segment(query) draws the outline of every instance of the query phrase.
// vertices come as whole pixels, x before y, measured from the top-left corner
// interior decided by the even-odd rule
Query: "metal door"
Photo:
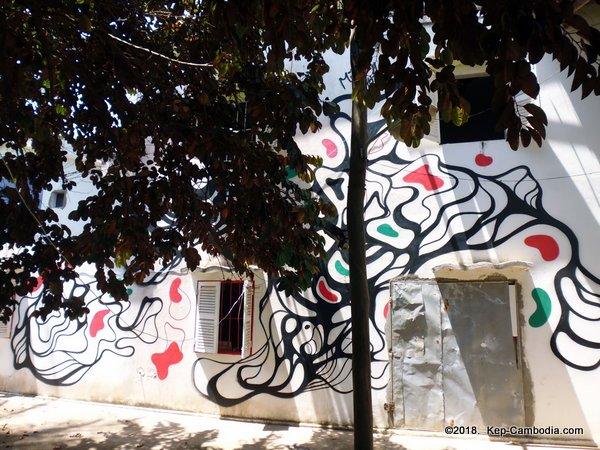
[[[510,288],[508,282],[464,282],[438,283],[434,281],[392,281],[391,357],[392,397],[394,404],[394,426],[409,428],[441,431],[445,425],[476,426],[483,432],[487,425],[499,426],[524,425],[524,414],[522,376],[519,365],[519,351],[517,340],[516,311],[511,311]]]

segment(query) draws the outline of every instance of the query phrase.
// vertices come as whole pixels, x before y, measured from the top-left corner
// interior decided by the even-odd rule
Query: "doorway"
[[[516,305],[516,286],[508,282],[445,282],[413,280],[396,280],[391,283],[391,400],[393,404],[393,426],[402,428],[441,431],[446,426],[478,427],[479,432],[484,432],[487,426],[525,426],[521,356]]]

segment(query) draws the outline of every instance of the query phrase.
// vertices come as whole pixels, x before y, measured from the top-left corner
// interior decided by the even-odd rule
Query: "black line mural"
[[[17,313],[17,320],[12,341],[15,369],[28,368],[40,380],[52,385],[71,385],[76,383],[96,364],[101,360],[105,353],[112,353],[119,356],[126,357],[133,355],[138,340],[147,343],[155,342],[158,334],[156,328],[156,319],[162,308],[162,299],[145,297],[135,309],[130,302],[118,302],[94,292],[92,281],[77,280],[72,283],[71,290],[73,295],[85,296],[90,313],[89,317],[80,318],[72,321],[59,312],[52,313],[44,320],[30,317],[40,299],[35,293],[22,299]]]
[[[39,380],[51,385],[66,386],[75,384],[108,354],[131,358],[138,346],[144,344],[165,347],[164,351],[152,354],[151,360],[158,378],[162,380],[168,376],[169,367],[180,362],[183,357],[181,350],[185,342],[190,340],[185,329],[179,326],[193,311],[193,298],[180,288],[181,278],[170,275],[171,266],[162,271],[157,272],[143,283],[129,290],[132,300],[127,302],[116,301],[109,295],[99,293],[95,288],[95,279],[87,274],[73,281],[70,288],[71,295],[84,297],[90,312],[88,316],[71,321],[58,311],[44,319],[30,317],[41,301],[39,284],[29,296],[22,298],[16,313],[16,325],[11,343],[15,369],[27,368]],[[169,301],[165,312],[165,300],[155,295],[158,285],[169,282],[168,295]]]
[[[482,168],[493,167],[493,158],[482,153],[474,156],[473,168],[447,164],[436,153],[415,156],[384,133],[370,147],[365,215],[368,244],[367,259],[371,299],[371,332],[373,388],[382,389],[386,386],[388,360],[384,329],[388,312],[389,281],[463,252],[484,257],[491,251],[520,248],[520,254],[548,262],[567,261],[554,275],[553,285],[535,287],[530,296],[537,308],[527,321],[534,328],[547,324],[554,308],[560,308],[550,344],[553,353],[566,364],[579,370],[592,370],[600,366],[600,333],[596,332],[600,318],[600,280],[582,265],[576,233],[544,210],[541,186],[527,166],[519,166],[495,175]],[[16,313],[16,324],[11,343],[15,369],[29,369],[37,379],[51,385],[75,385],[108,355],[130,358],[140,345],[152,345],[161,350],[150,357],[158,378],[165,381],[171,367],[191,356],[194,385],[199,392],[221,406],[232,406],[262,393],[286,399],[312,390],[329,389],[341,393],[351,392],[351,336],[348,291],[348,254],[331,240],[327,243],[327,258],[322,262],[321,275],[314,279],[311,288],[290,299],[276,290],[277,280],[269,280],[266,294],[259,302],[259,323],[254,332],[261,343],[250,357],[231,363],[231,358],[195,357],[191,347],[191,318],[194,313],[195,297],[192,279],[176,275],[167,268],[133,290],[135,301],[120,303],[96,292],[92,278],[73,281],[72,294],[85,297],[91,312],[87,319],[71,321],[56,312],[43,320],[29,318],[39,299],[37,290],[22,300]],[[323,156],[325,165],[317,170],[315,184],[306,187],[328,198],[337,208],[334,225],[346,230],[345,194],[348,182],[348,137],[350,95],[337,98],[342,112],[331,118],[331,122],[313,142]],[[384,124],[376,119],[370,124],[369,135],[374,136]]]
[[[590,370],[600,366],[600,333],[585,332],[589,323],[600,321],[600,281],[579,263],[577,237],[568,227],[548,214],[542,205],[542,188],[527,166],[518,166],[497,175],[484,175],[474,170],[444,163],[437,155],[429,154],[410,160],[404,147],[393,142],[389,135],[383,134],[370,147],[365,214],[367,235],[367,261],[372,303],[371,324],[373,388],[385,388],[387,361],[384,327],[388,311],[389,281],[397,276],[414,273],[422,266],[446,255],[459,252],[484,253],[518,241],[524,247],[523,254],[528,254],[527,246],[538,253],[544,261],[552,261],[571,251],[569,263],[555,275],[555,294],[561,309],[560,318],[550,345],[556,356],[570,366],[583,370]],[[330,388],[338,392],[351,392],[351,335],[347,286],[348,268],[347,253],[331,242],[322,269],[322,275],[314,279],[312,288],[291,299],[283,298],[272,286],[260,306],[260,324],[268,340],[253,356],[236,363],[222,363],[209,358],[200,358],[195,369],[197,390],[222,406],[230,406],[262,393],[287,398],[313,389]],[[322,139],[325,163],[317,172],[314,191],[329,198],[338,208],[335,224],[345,230],[345,196],[348,180],[348,133],[350,117],[343,112],[331,118],[330,129],[333,133]],[[538,307],[529,320],[530,327],[538,327],[546,323],[550,315],[552,302],[545,288],[537,288],[530,294]],[[480,152],[474,159],[475,166],[484,167],[491,165],[494,159]],[[374,136],[383,125],[380,120],[370,123],[369,135]],[[347,112],[350,95],[335,99]],[[269,296],[277,298],[276,310]]]

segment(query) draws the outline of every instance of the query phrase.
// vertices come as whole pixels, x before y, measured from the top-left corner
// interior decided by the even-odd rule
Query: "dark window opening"
[[[218,353],[222,353],[241,354],[242,350],[243,340],[244,312],[244,285],[243,281],[223,281],[221,285],[219,316],[218,347]]]
[[[440,120],[440,132],[442,144],[453,143],[474,142],[492,140],[504,139],[504,131],[498,132],[494,130],[499,116],[491,110],[491,105],[494,89],[494,85],[493,78],[488,76],[483,77],[467,78],[458,80],[458,85],[460,93],[470,102],[471,107],[471,111],[468,122],[459,127],[450,122],[447,123]]]
[[[54,191],[51,195],[49,205],[52,208],[64,208],[66,205],[66,195],[64,191]]]

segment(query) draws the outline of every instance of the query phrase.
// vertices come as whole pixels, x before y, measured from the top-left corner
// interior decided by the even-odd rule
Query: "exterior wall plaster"
[[[598,225],[600,221],[599,98],[579,99],[554,63],[545,59],[536,67],[541,84],[540,103],[549,116],[548,138],[542,146],[512,152],[503,140],[441,146],[432,140],[425,140],[419,149],[408,149],[385,133],[370,145],[366,204],[368,273],[372,298],[371,333],[375,425],[387,428],[390,419],[384,406],[389,400],[389,349],[386,331],[391,281],[401,276],[428,279],[507,279],[517,281],[522,356],[524,360],[526,423],[537,426],[584,427],[584,438],[600,442],[600,390],[596,389],[600,359],[600,284]],[[193,352],[197,280],[234,277],[220,261],[210,261],[200,270],[190,274],[175,266],[155,273],[143,286],[132,286],[132,301],[122,306],[96,291],[91,275],[71,287],[85,291],[91,312],[87,318],[71,323],[58,314],[43,320],[28,320],[38,298],[39,290],[22,299],[14,318],[11,337],[0,339],[0,390],[171,408],[228,416],[349,426],[352,422],[351,349],[347,253],[327,239],[327,257],[311,288],[292,298],[286,298],[271,281],[256,273],[253,355],[244,359],[229,355],[206,355]],[[344,229],[349,139],[350,85],[346,58],[331,54],[326,96],[340,104],[341,114],[322,119],[323,129],[315,135],[297,136],[304,152],[319,155],[324,161],[310,189],[329,198],[337,207],[336,225]],[[376,113],[369,114],[371,136],[383,126]],[[70,192],[66,209],[57,211],[64,220],[78,198]],[[170,364],[157,362],[158,354]]]

